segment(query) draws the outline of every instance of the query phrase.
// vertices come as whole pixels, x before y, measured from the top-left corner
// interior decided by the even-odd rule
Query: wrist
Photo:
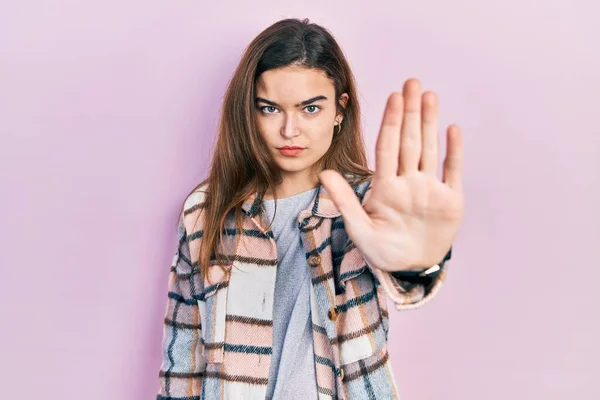
[[[390,271],[391,275],[399,279],[406,279],[408,280],[413,279],[432,278],[437,276],[441,271],[445,264],[451,257],[452,251],[452,246],[450,248],[444,257],[439,263],[432,266],[423,267],[419,268],[413,268],[395,271]]]

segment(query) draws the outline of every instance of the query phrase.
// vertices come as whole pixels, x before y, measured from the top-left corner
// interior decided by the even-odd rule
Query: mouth
[[[286,146],[284,147],[278,148],[278,149],[282,155],[287,156],[297,156],[302,153],[305,148],[297,146]]]

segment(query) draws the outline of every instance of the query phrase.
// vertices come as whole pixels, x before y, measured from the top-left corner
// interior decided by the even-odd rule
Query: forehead
[[[286,67],[265,71],[258,79],[256,83],[256,94],[267,99],[278,102],[297,102],[305,100],[318,95],[324,95],[330,98],[334,97],[335,88],[332,80],[327,77],[325,73],[321,70],[297,66],[286,66]]]

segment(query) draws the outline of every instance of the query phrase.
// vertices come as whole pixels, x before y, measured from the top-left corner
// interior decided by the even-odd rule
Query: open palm
[[[447,147],[441,180],[437,177],[438,150],[439,146],[437,96],[431,92],[422,93],[419,81],[415,79],[408,79],[402,93],[392,93],[388,100],[376,145],[376,166],[370,189],[361,204],[348,183],[340,174],[332,170],[322,171],[320,178],[327,191],[342,214],[348,235],[370,265],[388,271],[413,270],[427,268],[440,262],[452,244],[458,230],[464,211],[464,198],[462,188],[462,166],[463,154],[460,130],[455,124],[447,128]]]

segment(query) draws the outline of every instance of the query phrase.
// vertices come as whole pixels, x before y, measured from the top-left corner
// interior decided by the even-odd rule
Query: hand
[[[463,146],[459,127],[453,124],[447,128],[447,147],[441,181],[437,176],[438,150],[438,120],[437,97],[432,91],[421,94],[420,82],[414,78],[405,82],[403,93],[392,93],[388,99],[376,144],[376,166],[370,190],[361,203],[344,177],[334,170],[323,170],[320,175],[321,182],[342,214],[348,235],[370,265],[386,271],[415,270],[430,267],[442,261],[454,240],[464,213],[464,197],[462,189]]]

